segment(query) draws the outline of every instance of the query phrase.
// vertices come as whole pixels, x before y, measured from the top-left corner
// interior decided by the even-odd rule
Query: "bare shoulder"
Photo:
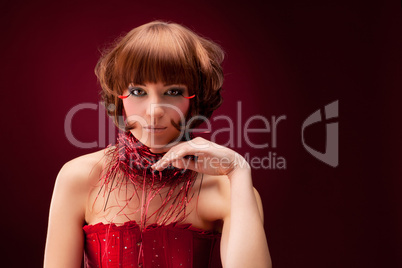
[[[222,220],[230,216],[230,203],[231,195],[230,182],[227,176],[215,176],[203,175],[203,181],[201,187],[200,196],[200,200],[198,208],[199,210],[198,214],[204,219],[210,221]],[[257,204],[261,217],[263,219],[263,210],[261,198],[259,193],[256,188],[253,187],[253,189]]]
[[[92,153],[80,156],[71,160],[64,164],[59,173],[57,177],[56,184],[61,184],[78,187],[89,186],[95,183],[99,177],[106,160],[106,148]]]

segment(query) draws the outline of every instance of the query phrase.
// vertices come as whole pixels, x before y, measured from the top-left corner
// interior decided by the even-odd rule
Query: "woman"
[[[100,59],[95,71],[102,87],[102,96],[109,113],[119,128],[125,131],[119,135],[116,145],[97,152],[79,157],[65,164],[57,177],[50,210],[48,233],[45,254],[45,267],[80,267],[84,251],[86,267],[271,267],[271,261],[263,227],[263,216],[261,200],[252,183],[250,167],[243,158],[232,150],[199,137],[192,139],[192,129],[208,119],[221,102],[220,92],[223,81],[222,67],[223,53],[219,46],[178,24],[155,21],[133,29]]]

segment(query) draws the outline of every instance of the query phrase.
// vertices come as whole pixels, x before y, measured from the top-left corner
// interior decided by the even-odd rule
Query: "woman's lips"
[[[148,127],[144,127],[144,130],[151,133],[160,133],[167,129],[167,127],[157,126],[146,126]]]

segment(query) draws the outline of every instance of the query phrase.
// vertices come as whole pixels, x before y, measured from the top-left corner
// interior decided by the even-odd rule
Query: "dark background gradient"
[[[236,104],[241,100],[243,125],[247,118],[259,114],[271,120],[271,116],[286,115],[286,120],[279,122],[277,148],[254,149],[249,146],[234,147],[239,153],[262,157],[273,151],[286,159],[286,169],[253,170],[254,182],[263,200],[267,236],[274,268],[402,267],[401,254],[401,152],[400,102],[401,78],[401,1],[277,1],[270,3],[262,1],[147,1],[68,1],[1,1],[1,90],[2,94],[1,153],[2,176],[1,267],[41,267],[46,235],[48,211],[55,179],[59,170],[66,161],[101,148],[83,149],[73,146],[65,136],[64,123],[68,111],[78,104],[87,103],[98,105],[99,88],[93,70],[99,57],[99,50],[120,35],[139,25],[158,19],[181,23],[220,44],[226,52],[224,94],[225,102],[215,115],[228,115],[238,122]],[[310,114],[334,100],[339,100],[339,167],[333,168],[312,157],[303,147],[301,140],[301,125]],[[77,113],[72,122],[73,134],[81,141],[98,141],[101,147],[107,141],[98,139],[98,110],[87,109]],[[317,124],[306,131],[307,141],[313,148],[325,149],[325,124]],[[255,133],[250,136],[254,143],[272,143],[270,133]],[[228,126],[218,121],[212,129]],[[223,133],[217,141],[225,142],[227,138]]]

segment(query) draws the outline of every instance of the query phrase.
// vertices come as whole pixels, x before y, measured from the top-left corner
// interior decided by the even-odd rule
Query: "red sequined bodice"
[[[222,267],[220,259],[220,244],[221,234],[196,228],[189,224],[177,224],[176,222],[166,225],[151,224],[141,231],[139,226],[135,221],[131,221],[120,226],[99,223],[95,225],[87,225],[83,227],[85,235],[85,264],[87,268],[98,267],[142,267],[149,268],[153,267],[168,268],[209,268]]]

